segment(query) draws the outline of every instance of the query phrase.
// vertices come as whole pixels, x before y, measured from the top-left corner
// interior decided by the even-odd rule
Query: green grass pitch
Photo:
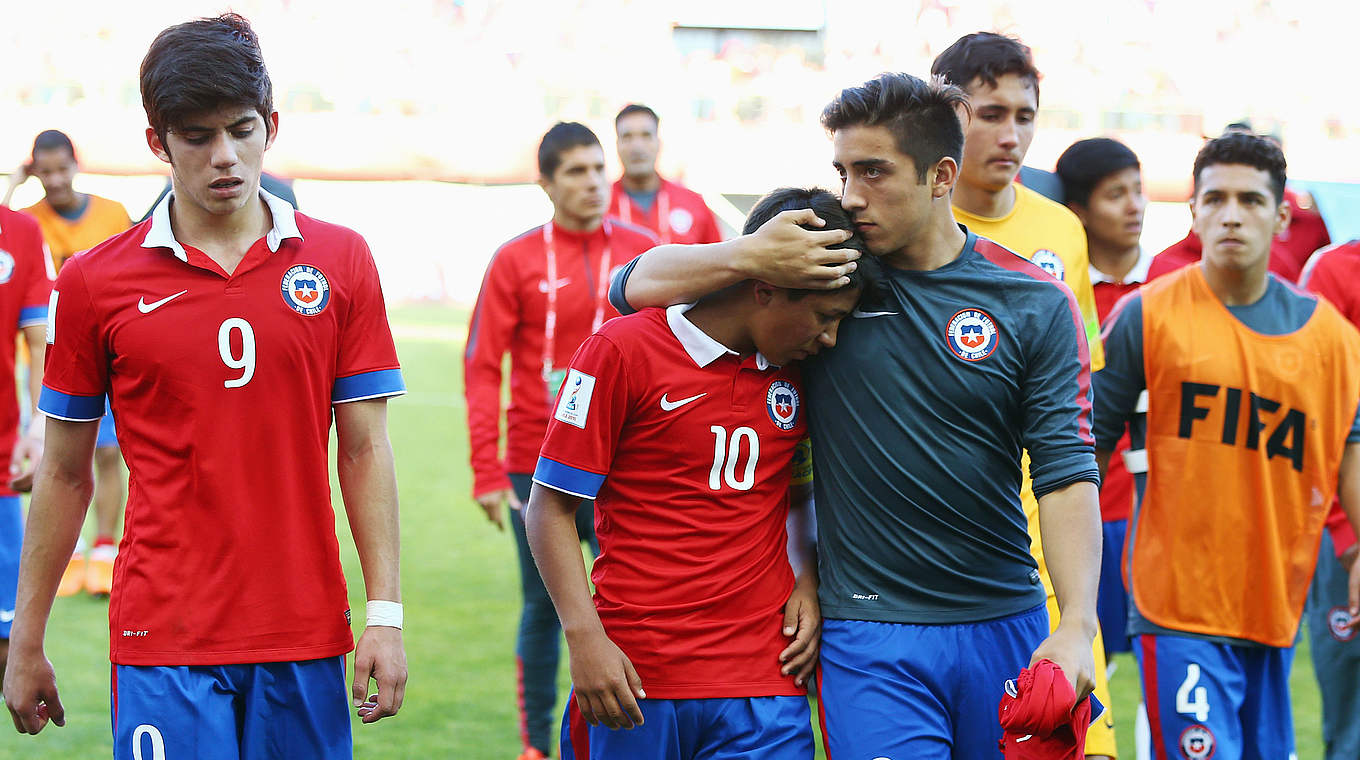
[[[353,723],[357,758],[405,759],[513,760],[519,752],[515,699],[513,646],[519,595],[511,537],[494,529],[471,501],[461,382],[461,355],[467,312],[439,307],[413,306],[392,309],[392,320],[410,394],[390,404],[390,431],[396,455],[402,507],[403,583],[410,678],[401,714],[368,727]],[[56,667],[67,715],[66,728],[49,727],[38,737],[19,736],[6,725],[0,733],[0,760],[86,760],[111,757],[108,698],[107,603],[79,596],[58,600],[49,628],[47,652]],[[1319,699],[1305,643],[1300,647],[1292,678],[1299,758],[1321,758]],[[1139,689],[1133,659],[1123,654],[1112,684],[1122,758],[1133,759],[1132,720]],[[363,594],[357,562],[335,488],[337,525],[357,626],[362,626]]]

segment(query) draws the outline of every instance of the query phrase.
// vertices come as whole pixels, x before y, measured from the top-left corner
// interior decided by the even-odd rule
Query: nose
[[[237,163],[238,154],[233,140],[223,132],[214,138],[213,147],[211,158],[213,166],[219,168],[229,168]]]
[[[1224,225],[1234,227],[1240,226],[1242,222],[1242,207],[1239,201],[1235,199],[1230,199],[1224,204],[1223,213],[1221,220]]]
[[[842,180],[842,193],[841,206],[848,212],[852,212],[864,209],[867,204],[861,194],[857,184],[848,176]]]
[[[832,348],[836,345],[838,330],[840,322],[838,320],[832,324],[818,336],[818,342],[827,348]]]
[[[1019,141],[1018,136],[1018,126],[1014,118],[1006,118],[998,135],[998,144],[1002,147],[1009,149],[1017,146]]]

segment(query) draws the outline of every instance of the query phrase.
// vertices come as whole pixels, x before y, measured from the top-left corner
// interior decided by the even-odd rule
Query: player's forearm
[[[336,410],[337,440],[337,473],[348,520],[363,574],[367,599],[400,602],[400,555],[399,506],[393,453],[386,432],[386,401],[380,400],[337,405]]]
[[[21,558],[14,624],[11,633],[11,649],[41,649],[48,619],[62,574],[69,561],[79,535],[94,488],[91,466],[97,423],[75,423],[47,419],[48,452],[39,465],[27,518]]]
[[[1341,507],[1355,532],[1360,536],[1360,443],[1348,443],[1344,450],[1339,473],[1338,494]]]
[[[501,399],[502,373],[498,358],[494,369],[475,359],[465,365],[465,393],[469,439],[470,465],[474,474],[473,491],[474,497],[485,493],[510,487],[504,464],[500,457],[501,421],[502,415]]]
[[[46,325],[35,325],[22,328],[23,336],[28,349],[30,358],[29,365],[28,381],[30,400],[30,420],[39,421],[37,406],[41,393],[46,344],[45,335]]]
[[[1097,629],[1096,603],[1102,540],[1097,487],[1091,482],[1079,481],[1039,497],[1040,530],[1045,557],[1059,606],[1062,626],[1078,625],[1086,636],[1093,638]]]
[[[742,237],[716,243],[687,245],[675,244],[659,246],[649,250],[638,259],[624,290],[624,297],[633,308],[662,307],[695,301],[706,294],[726,287],[749,277],[740,268],[744,259],[742,255]]]
[[[786,525],[788,558],[795,577],[804,583],[817,583],[816,524],[812,493],[810,486],[796,486],[790,489],[790,503]]]
[[[602,632],[603,628],[591,597],[580,546],[580,538],[575,525],[575,513],[581,499],[535,483],[524,513],[527,537],[534,559],[569,641],[582,634]]]

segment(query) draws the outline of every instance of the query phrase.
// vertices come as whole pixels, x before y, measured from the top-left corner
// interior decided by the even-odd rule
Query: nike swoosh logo
[[[539,293],[547,293],[549,289],[549,285],[547,280],[540,280],[538,284]],[[559,289],[568,285],[571,281],[570,277],[557,279],[555,287]]]
[[[148,314],[174,299],[187,293],[187,289],[148,304],[143,297],[139,298],[138,309],[142,314]]]
[[[13,621],[15,616],[15,610],[0,610],[0,623],[8,623]]]
[[[667,399],[667,395],[663,394],[660,403],[662,409],[667,412],[672,411],[696,400],[708,394],[706,393],[700,393],[700,394],[672,402]]]
[[[1022,737],[1019,737],[1015,740],[1017,744],[1022,742],[1027,741],[1033,738],[1033,735],[1026,735]]]
[[[850,314],[854,318],[870,318],[884,316],[898,315],[900,312],[885,311],[867,312],[856,309]]]

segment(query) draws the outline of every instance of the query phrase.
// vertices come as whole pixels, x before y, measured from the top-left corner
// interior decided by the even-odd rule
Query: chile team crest
[[[799,394],[792,384],[783,380],[777,380],[771,383],[767,392],[767,410],[771,419],[777,427],[783,430],[790,430],[796,425],[799,411]]]
[[[1215,737],[1207,727],[1202,725],[1192,725],[1183,732],[1179,741],[1182,755],[1189,760],[1207,760],[1213,757],[1216,747]]]
[[[981,310],[969,308],[958,311],[949,321],[946,330],[946,342],[950,351],[959,358],[971,362],[980,361],[990,355],[996,347],[999,339],[999,333],[995,322],[990,315]]]
[[[306,316],[313,316],[322,312],[328,304],[330,288],[327,278],[318,268],[308,265],[295,265],[286,271],[281,282],[281,290],[284,301],[292,309]]]

